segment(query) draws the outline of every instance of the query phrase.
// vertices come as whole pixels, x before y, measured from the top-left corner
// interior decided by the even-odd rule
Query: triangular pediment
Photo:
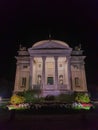
[[[45,40],[38,42],[33,45],[32,48],[33,49],[68,49],[69,47],[67,44],[61,41],[55,40]]]

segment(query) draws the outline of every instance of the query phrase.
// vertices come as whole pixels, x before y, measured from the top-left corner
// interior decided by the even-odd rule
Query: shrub
[[[20,92],[16,93],[20,96],[23,96],[25,99],[26,104],[27,103],[31,103],[38,102],[40,98],[39,99],[40,90],[29,90],[22,92]]]
[[[76,102],[83,103],[89,103],[90,101],[89,95],[86,93],[77,93],[75,99]]]
[[[74,101],[74,94],[61,94],[55,98],[58,99],[56,100],[63,102],[69,103]]]
[[[46,101],[51,101],[55,100],[55,96],[51,95],[47,95],[45,98]]]
[[[14,105],[24,103],[25,102],[25,98],[22,96],[16,95],[16,94],[12,96],[10,102],[10,103]]]
[[[25,102],[29,102],[27,103],[33,102],[33,101],[35,97],[34,98],[34,93],[35,92],[31,91],[27,90],[29,91],[24,91],[22,94],[25,99]]]

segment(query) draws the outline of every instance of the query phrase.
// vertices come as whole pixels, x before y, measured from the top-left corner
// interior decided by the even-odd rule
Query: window
[[[26,77],[23,77],[22,80],[22,86],[25,87],[26,85]]]
[[[53,77],[47,77],[47,84],[49,85],[53,85]]]
[[[80,82],[78,77],[75,77],[75,85],[76,87],[80,87]]]
[[[23,68],[27,68],[29,66],[24,65]]]

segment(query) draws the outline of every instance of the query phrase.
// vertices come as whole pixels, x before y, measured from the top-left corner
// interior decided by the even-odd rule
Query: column
[[[45,89],[45,65],[46,57],[42,57],[43,64],[42,67],[42,79],[43,89]]]
[[[68,90],[72,90],[71,85],[71,67],[70,58],[72,57],[68,56],[67,59],[67,63],[68,75]]]
[[[58,87],[58,57],[56,56],[54,57],[55,63],[55,89],[59,88]]]
[[[33,69],[34,57],[30,57],[30,89],[33,89]]]

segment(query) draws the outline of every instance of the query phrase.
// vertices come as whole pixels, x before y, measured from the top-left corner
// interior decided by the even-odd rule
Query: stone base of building
[[[41,96],[44,97],[48,95],[52,95],[56,96],[62,94],[71,94],[75,91],[69,90],[61,90],[63,91],[55,90],[56,91],[48,90],[44,90],[43,92],[42,90]]]

